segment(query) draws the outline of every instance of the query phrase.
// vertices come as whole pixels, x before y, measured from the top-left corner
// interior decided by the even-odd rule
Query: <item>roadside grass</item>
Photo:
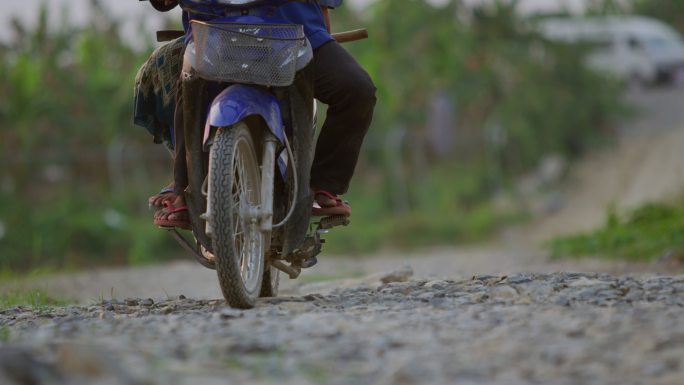
[[[28,279],[32,279],[63,273],[75,272],[76,269],[47,267],[35,267],[27,271],[17,271],[7,266],[0,265],[0,284],[5,283],[16,283],[24,281]]]
[[[482,176],[482,166],[468,165],[453,167],[446,165],[395,180],[384,177],[378,177],[379,173],[362,174],[345,197],[350,200],[354,212],[350,226],[336,228],[324,237],[328,242],[322,248],[326,255],[358,256],[380,251],[412,250],[439,245],[450,245],[484,241],[502,227],[526,220],[525,215],[521,208],[499,209],[492,204],[490,182]],[[37,231],[55,238],[49,241],[45,238],[32,248],[27,245],[16,244],[11,257],[0,262],[0,289],[4,283],[58,273],[73,272],[93,267],[131,265],[136,266],[160,263],[184,257],[184,251],[164,232],[151,225],[148,213],[126,216],[124,228],[114,229],[102,225],[100,204],[96,210],[71,202],[69,208],[78,214],[68,228],[59,227],[58,223],[65,215],[58,215],[44,225],[66,233],[58,236],[48,231]],[[67,241],[74,234],[82,234],[88,242]],[[108,206],[120,208],[117,212],[125,212],[123,203],[114,202]],[[129,198],[124,194],[117,198],[125,202]],[[75,244],[80,250],[68,250]],[[38,265],[40,269],[24,271]]]
[[[336,228],[323,237],[328,241],[324,246],[324,252],[333,254],[354,255],[361,255],[382,250],[411,250],[438,245],[450,245],[483,241],[494,234],[499,228],[524,221],[524,214],[499,214],[486,202],[471,208],[447,210],[429,209],[398,214],[368,215],[362,212],[366,205],[355,205],[350,227]]]
[[[558,237],[547,243],[554,258],[595,256],[613,259],[623,259],[631,261],[649,261],[664,256],[673,256],[678,259],[684,258],[684,201],[680,200],[677,204],[649,203],[623,215],[616,214],[615,210],[610,210],[607,216],[606,224],[602,227],[593,231],[570,236]]]
[[[0,293],[0,309],[4,309],[16,306],[28,306],[37,309],[44,308],[50,306],[57,306],[69,304],[69,301],[63,299],[59,299],[52,296],[45,290],[41,289],[33,289],[25,290],[13,289]]]
[[[0,266],[0,309],[3,309],[16,306],[27,306],[38,309],[50,306],[66,305],[72,301],[51,296],[47,289],[37,288],[25,288],[31,281],[35,282],[41,278],[57,274],[69,273],[74,271],[74,269],[58,269],[46,267],[37,268],[24,272],[18,272],[6,267]]]
[[[486,240],[503,227],[524,221],[527,217],[521,208],[503,210],[495,208],[487,191],[486,182],[477,168],[467,167],[434,169],[422,177],[422,181],[404,187],[406,194],[405,210],[397,208],[396,187],[383,183],[356,182],[344,199],[349,199],[353,212],[350,226],[336,228],[323,237],[328,241],[323,248],[324,252],[332,254],[361,255],[382,250],[411,250],[438,245],[448,245],[477,242]]]

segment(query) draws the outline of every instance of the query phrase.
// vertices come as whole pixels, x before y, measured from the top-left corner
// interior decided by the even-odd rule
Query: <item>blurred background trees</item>
[[[437,9],[421,0],[379,0],[360,16],[345,6],[333,14],[336,31],[367,26],[373,38],[347,46],[376,80],[379,106],[349,198],[354,208],[353,226],[331,235],[328,250],[356,254],[387,246],[406,247],[482,239],[501,226],[529,215],[526,207],[517,198],[519,180],[550,158],[571,160],[595,144],[610,138],[612,124],[624,113],[620,84],[582,66],[582,48],[546,41],[514,13],[514,4],[471,9],[454,0]],[[152,215],[147,209],[147,197],[169,181],[170,163],[164,149],[154,145],[146,130],[132,125],[132,92],[135,73],[154,47],[150,41],[132,43],[121,38],[120,24],[93,2],[92,24],[83,28],[64,24],[48,31],[45,10],[35,28],[15,24],[16,39],[0,48],[0,267],[19,269],[137,263],[175,257],[176,245],[152,224]],[[636,5],[641,12],[667,18],[677,3],[640,1]]]
[[[663,1],[641,0],[636,0],[632,11],[637,14],[654,17],[662,20],[669,24],[681,33],[684,33],[684,18],[681,17],[684,15],[684,2],[678,1]]]
[[[137,260],[151,254],[155,260],[163,256],[156,247],[164,244],[160,234],[148,230],[147,221],[141,218],[145,204],[143,191],[154,191],[151,183],[161,183],[156,173],[166,172],[159,162],[165,160],[153,154],[150,138],[131,124],[133,82],[138,67],[146,58],[152,46],[143,51],[133,49],[131,43],[121,40],[119,21],[111,19],[95,1],[92,7],[91,25],[81,28],[70,26],[65,20],[59,28],[48,31],[46,9],[40,13],[36,27],[29,29],[15,23],[15,39],[0,50],[0,162],[0,220],[3,230],[0,237],[1,265],[21,269],[41,267],[87,266],[105,262],[118,263]]]

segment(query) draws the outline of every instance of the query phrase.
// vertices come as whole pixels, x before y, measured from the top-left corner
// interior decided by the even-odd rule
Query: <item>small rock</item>
[[[436,297],[432,299],[429,302],[431,306],[439,308],[443,307],[447,307],[449,306],[449,302],[444,298],[440,297]]]
[[[602,284],[603,282],[599,280],[595,279],[591,279],[584,277],[580,277],[580,278],[572,282],[568,283],[569,288],[570,287],[582,287],[597,286]]]
[[[643,289],[649,291],[658,291],[662,289],[662,283],[656,280],[649,280],[643,284]]]
[[[409,280],[413,276],[414,272],[411,266],[404,266],[400,268],[382,276],[379,280],[384,284],[395,282],[405,282]]]
[[[314,294],[310,294],[303,297],[303,299],[307,301],[316,301],[316,300],[321,298],[320,295]]]
[[[478,294],[472,297],[472,299],[477,303],[483,303],[487,301],[490,297],[488,294]]]
[[[225,319],[230,319],[239,318],[243,316],[244,315],[242,311],[237,310],[229,308],[225,308],[227,309],[222,309],[219,313],[220,318]]]
[[[493,298],[506,299],[514,298],[518,296],[518,292],[512,286],[506,285],[498,285],[493,287],[491,291],[491,295]]]
[[[506,281],[507,283],[512,284],[522,284],[532,282],[532,278],[525,276],[519,275],[515,275],[517,276],[509,276]]]
[[[472,279],[474,281],[486,281],[497,280],[501,277],[490,275],[481,275],[477,276],[473,276]]]
[[[137,306],[139,305],[139,301],[136,299],[128,298],[124,300],[125,305],[128,306]]]
[[[592,288],[588,288],[580,291],[574,295],[576,299],[577,299],[581,301],[587,301],[598,298],[598,290]]]
[[[563,296],[561,296],[554,300],[554,304],[559,306],[563,306],[565,307],[570,306],[570,301],[567,297]]]
[[[150,307],[154,305],[154,301],[152,299],[148,298],[149,299],[142,300],[140,303],[141,306]]]
[[[179,295],[178,299],[180,300],[184,300],[188,298],[182,294],[180,295]]]
[[[668,371],[667,363],[660,361],[652,360],[646,362],[641,365],[641,374],[647,377],[656,377],[661,375]]]
[[[434,298],[434,293],[430,292],[426,292],[418,295],[419,296],[415,297],[424,302],[428,302],[432,299]]]
[[[448,284],[448,282],[443,280],[435,280],[433,281],[428,282],[423,286],[426,288],[434,289],[438,290],[442,290],[446,288]]]

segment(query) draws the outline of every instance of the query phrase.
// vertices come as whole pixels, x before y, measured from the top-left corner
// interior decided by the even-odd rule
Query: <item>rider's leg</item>
[[[156,194],[148,198],[148,205],[152,208],[160,208],[164,206],[164,202],[171,201],[175,200],[174,184],[175,183],[171,182],[163,188]]]
[[[165,143],[173,158],[173,149],[174,145],[173,134],[175,103],[177,92],[179,85],[177,81],[180,72],[182,55],[184,48],[184,40],[179,38],[160,47],[154,51],[150,57],[141,67],[136,77],[135,88],[134,119],[135,124],[145,127],[153,136],[155,143]],[[172,182],[159,192],[148,199],[149,206],[158,208],[163,207],[165,201],[173,201],[175,197]]]
[[[369,75],[344,48],[335,42],[328,42],[314,51],[315,79],[315,98],[328,105],[327,114],[318,139],[311,174],[311,185],[314,190],[322,190],[335,194],[346,193],[357,162],[364,137],[370,125],[376,100],[375,94],[376,89]],[[331,198],[321,194],[316,197],[321,206],[332,203]]]
[[[173,191],[167,200],[168,204],[165,208],[159,210],[155,215],[155,223],[167,221],[176,222],[185,222],[189,221],[189,216],[186,206],[183,195],[183,191],[188,184],[187,169],[185,154],[186,149],[182,115],[182,95],[177,100],[174,123],[174,142],[175,146],[174,165],[174,183],[172,183]]]
[[[176,223],[181,222],[189,228],[189,214],[185,199],[185,192],[191,182],[190,173],[192,166],[191,159],[195,155],[188,153],[188,143],[194,136],[192,132],[185,129],[201,129],[192,125],[199,119],[204,120],[202,113],[206,100],[212,100],[220,91],[219,87],[211,88],[207,82],[193,76],[179,80],[179,90],[175,112],[174,125],[175,150],[174,169],[174,192],[176,196],[175,200],[165,207],[156,217],[162,221],[156,220],[155,223],[167,220]],[[191,105],[190,116],[184,116],[189,108],[187,104]]]
[[[160,208],[164,207],[164,202],[169,201],[175,200],[176,196],[174,186],[175,186],[175,182],[171,182],[164,187],[156,194],[148,198],[148,205],[153,208]],[[169,152],[172,160],[175,159],[175,152],[171,146],[166,146]]]

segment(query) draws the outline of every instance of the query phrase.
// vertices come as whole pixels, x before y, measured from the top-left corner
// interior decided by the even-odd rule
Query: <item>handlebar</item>
[[[185,35],[184,31],[180,30],[160,30],[156,32],[156,36],[157,42],[164,42],[174,40],[181,37]],[[139,0],[142,1],[146,1],[144,0]]]
[[[335,33],[331,34],[334,40],[340,43],[344,43],[356,41],[368,38],[368,32],[366,28],[348,31]],[[176,30],[161,30],[157,32],[156,37],[158,42],[163,42],[173,40],[183,36],[185,32]],[[138,0],[141,2],[149,0]]]
[[[367,29],[363,28],[364,29],[358,29],[350,31],[340,32],[332,34],[332,37],[339,43],[343,43],[355,41],[365,39],[369,37]]]

